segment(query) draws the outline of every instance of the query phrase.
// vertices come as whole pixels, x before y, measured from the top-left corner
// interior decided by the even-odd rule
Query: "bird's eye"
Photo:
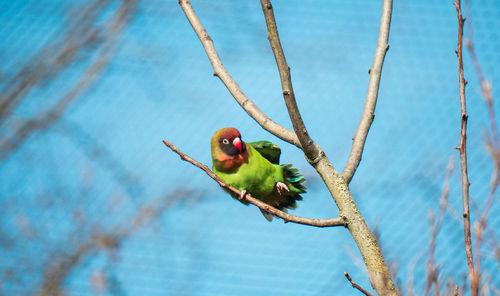
[[[223,139],[222,142],[224,144],[229,144],[229,141],[227,139]]]

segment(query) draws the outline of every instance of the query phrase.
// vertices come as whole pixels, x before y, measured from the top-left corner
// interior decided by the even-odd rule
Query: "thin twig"
[[[288,222],[319,227],[346,226],[346,221],[343,217],[328,219],[315,219],[305,218],[289,214],[279,210],[253,197],[248,192],[244,197],[245,201],[253,204],[259,208],[276,216],[283,219],[285,223]],[[163,140],[164,144],[180,156],[182,160],[186,161],[196,166],[204,171],[222,187],[234,193],[239,196],[241,195],[241,191],[237,190],[226,183],[205,165],[195,160],[184,153],[171,143],[169,141]]]
[[[444,214],[448,205],[448,200],[450,185],[450,181],[451,175],[454,169],[454,162],[453,157],[450,157],[448,164],[439,205],[440,203],[439,210],[436,221],[434,221],[434,213],[432,210],[430,211],[431,221],[431,242],[429,250],[429,259],[427,265],[427,278],[426,282],[425,295],[429,295],[428,294],[433,283],[435,284],[436,294],[440,293],[439,292],[437,274],[438,276],[438,268],[434,266],[434,259],[437,237],[440,230]]]
[[[477,56],[474,49],[474,40],[473,27],[469,20],[468,40],[466,40],[466,45],[469,53],[476,73],[482,89],[482,94],[488,106],[488,110],[490,122],[490,126],[493,138],[494,143],[496,148],[499,148],[500,142],[498,135],[498,131],[495,116],[495,111],[493,107],[493,97],[491,89],[491,84],[486,80],[481,67]],[[470,1],[466,1],[467,11],[468,16],[470,19]]]
[[[358,284],[354,282],[350,276],[347,272],[344,272],[344,274],[348,281],[351,283],[352,287],[357,289],[365,295],[368,296],[372,296],[372,294],[367,291]]]
[[[372,66],[369,71],[370,76],[364,109],[362,115],[359,125],[353,139],[353,143],[351,151],[345,166],[341,174],[349,183],[352,178],[361,160],[367,135],[374,119],[374,113],[378,96],[381,73],[386,53],[389,48],[388,42],[392,11],[392,0],[384,0],[383,2],[382,13],[380,21],[379,33],[377,45],[373,59]]]
[[[474,249],[475,257],[475,271],[474,275],[475,275],[474,281],[478,283],[478,287],[481,280],[481,258],[480,254],[483,237],[484,231],[486,229],[486,225],[488,215],[494,200],[494,194],[498,186],[498,182],[492,182],[489,193],[488,198],[482,213],[475,232],[475,237],[476,237]],[[493,173],[495,175],[495,169]]]
[[[440,289],[438,277],[439,270],[436,271],[436,276],[434,280],[435,288],[435,296],[441,296],[440,291]]]
[[[493,106],[493,102],[494,100],[491,88],[491,83],[485,79],[480,63],[474,48],[473,27],[470,23],[468,32],[469,34],[469,40],[466,41],[466,45],[482,90],[482,95],[486,103],[487,103],[490,127],[491,135],[487,139],[487,149],[493,159],[497,172],[496,179],[493,179],[494,182],[499,182],[498,178],[500,177],[498,173],[500,169],[500,142],[497,122],[496,121],[495,110]],[[466,1],[468,14],[470,18],[470,3]]]
[[[488,215],[494,200],[494,195],[500,180],[500,145],[498,135],[498,130],[495,115],[495,111],[493,107],[493,96],[491,90],[491,85],[484,77],[480,63],[474,49],[472,27],[470,24],[469,29],[469,39],[466,43],[468,51],[472,60],[476,74],[480,83],[482,90],[482,96],[487,104],[491,133],[492,135],[486,137],[486,147],[492,159],[494,166],[492,170],[489,195],[487,201],[483,210],[475,232],[476,238],[474,249],[475,261],[475,281],[480,283],[481,267],[481,259],[480,252]],[[470,5],[468,5],[468,12],[470,15]]]
[[[415,272],[415,267],[422,256],[422,252],[418,252],[420,253],[415,254],[411,260],[408,265],[408,278],[409,278],[408,282],[406,286],[406,295],[409,296],[413,296],[414,292]]]
[[[430,209],[429,216],[430,214],[431,234],[431,244],[429,250],[429,259],[427,264],[426,273],[426,277],[425,296],[429,294],[432,284],[435,284],[435,288],[436,294],[439,293],[438,277],[439,271],[439,267],[434,267],[434,256],[436,241],[436,237],[439,229],[437,227],[434,216],[434,212]]]
[[[487,105],[491,134],[491,136],[488,136],[487,143],[487,147],[494,161],[495,167],[498,170],[500,170],[500,141],[498,131],[498,126],[496,121],[495,110],[493,106],[493,101],[494,101],[491,89],[491,84],[485,79],[477,56],[475,52],[472,37],[466,42],[467,48],[469,53],[480,84],[482,91],[482,95]],[[498,183],[498,178],[494,181]]]
[[[463,45],[463,28],[465,19],[462,17],[460,0],[456,0],[454,4],[456,8],[458,20],[458,40],[456,53],[458,61],[459,85],[459,93],[461,109],[461,129],[460,146],[458,148],[460,156],[460,160],[462,180],[463,221],[464,227],[465,248],[466,252],[468,271],[471,288],[471,296],[477,296],[479,286],[476,280],[475,272],[474,268],[471,238],[470,216],[469,203],[469,189],[470,183],[468,179],[467,164],[466,141],[467,122],[468,116],[466,112],[466,106],[465,89],[466,83],[464,75],[462,51]]]
[[[201,23],[188,0],[179,0],[179,3],[186,16],[201,42],[210,61],[214,70],[214,76],[218,76],[235,99],[247,113],[265,129],[279,138],[292,144],[300,148],[300,144],[298,139],[294,132],[285,128],[273,121],[268,117],[245,95],[236,82],[228,72],[222,63],[215,48],[212,40]]]

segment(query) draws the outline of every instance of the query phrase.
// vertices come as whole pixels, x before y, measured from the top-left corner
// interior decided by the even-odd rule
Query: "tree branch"
[[[201,42],[210,61],[214,70],[214,76],[217,76],[224,84],[238,103],[255,121],[265,129],[279,138],[292,144],[300,148],[300,144],[294,132],[283,127],[270,119],[243,93],[239,86],[223,65],[215,48],[212,40],[201,23],[188,0],[179,0],[179,3],[186,16]]]
[[[328,219],[315,219],[305,218],[289,214],[279,210],[253,197],[248,192],[244,197],[245,200],[263,210],[283,219],[285,223],[289,222],[306,225],[320,227],[345,226],[347,223],[345,218],[343,217]],[[190,163],[201,169],[222,187],[234,193],[239,196],[240,196],[242,192],[228,185],[212,171],[206,166],[185,154],[170,142],[163,140],[164,144],[181,157],[181,159]]]
[[[463,27],[465,19],[462,17],[460,0],[456,0],[454,4],[456,8],[458,21],[458,40],[456,53],[458,61],[459,87],[459,94],[461,109],[461,130],[460,145],[457,147],[460,155],[460,159],[462,182],[463,221],[464,225],[465,248],[466,252],[468,271],[471,288],[471,295],[474,296],[478,295],[479,284],[476,280],[473,259],[470,224],[469,195],[469,189],[470,183],[468,179],[467,164],[466,141],[467,122],[468,116],[466,112],[466,107],[465,90],[466,82],[464,77],[463,60],[462,52],[463,44]]]
[[[368,296],[372,296],[372,294],[367,291],[358,284],[354,282],[350,276],[347,272],[344,272],[344,274],[348,281],[351,283],[352,287],[357,289],[365,295]]]
[[[102,39],[99,33],[105,29],[96,25],[101,16],[101,12],[109,9],[107,1],[95,0],[78,9],[78,14],[71,16],[71,21],[66,24],[61,32],[33,57],[27,60],[25,64],[19,67],[19,71],[13,75],[7,82],[5,87],[0,94],[0,125],[4,124],[14,111],[35,87],[47,83],[58,76],[69,66],[73,63],[82,60],[85,52],[99,47]]]
[[[385,263],[378,243],[365,222],[352,196],[346,180],[337,173],[323,151],[309,137],[303,123],[294,98],[291,98],[291,87],[284,89],[284,96],[295,132],[287,130],[280,132],[276,132],[276,127],[282,128],[264,116],[264,120],[259,119],[258,115],[263,113],[254,107],[253,103],[243,95],[232,78],[227,73],[223,67],[213,47],[213,43],[196,16],[191,6],[187,0],[180,0],[180,4],[202,43],[215,70],[215,74],[219,76],[239,103],[261,126],[275,135],[295,145],[304,151],[307,159],[317,171],[326,185],[340,211],[340,216],[346,221],[345,225],[350,232],[358,247],[369,272],[370,282],[379,295],[397,295],[388,267]],[[279,75],[289,81],[289,71],[285,60],[286,73]],[[272,9],[272,5],[268,7],[265,1],[265,9]],[[276,41],[280,41],[276,32]],[[281,66],[281,61],[276,62]],[[270,41],[274,38],[270,35]],[[277,50],[277,46],[273,51]]]
[[[341,174],[349,183],[352,178],[361,160],[367,135],[374,119],[374,113],[378,96],[378,92],[379,88],[382,68],[386,53],[389,48],[388,42],[392,11],[392,0],[383,0],[382,13],[380,21],[379,33],[377,45],[373,59],[372,66],[369,71],[370,76],[365,104],[360,122],[356,132],[353,138],[353,142],[351,151],[345,166]]]
[[[297,105],[294,94],[291,81],[290,68],[287,63],[285,58],[279,37],[272,7],[270,0],[261,0],[261,4],[266,22],[269,40],[278,68],[284,97],[288,112],[296,134],[300,142],[306,158],[319,174],[329,190],[340,211],[340,216],[345,217],[348,222],[347,227],[356,243],[362,255],[370,276],[370,282],[379,295],[396,295],[397,293],[388,268],[384,261],[380,248],[375,238],[366,224],[351,194],[347,180],[338,174],[326,156],[323,150],[317,145],[313,141],[308,134]]]
[[[101,225],[96,225],[97,231],[93,231],[91,235],[81,241],[75,249],[70,246],[65,247],[65,252],[56,257],[52,255],[49,261],[46,265],[41,285],[39,290],[36,295],[39,296],[59,296],[66,295],[62,290],[64,281],[68,278],[75,269],[81,266],[82,262],[98,254],[102,250],[113,251],[119,247],[139,229],[155,219],[160,217],[171,207],[180,202],[188,200],[195,200],[195,196],[188,191],[174,191],[166,196],[159,199],[152,203],[144,205],[136,212],[132,218],[125,221],[121,221],[118,226],[114,227],[107,231],[100,230],[106,228]],[[83,239],[79,235],[78,240]]]
[[[309,162],[312,163],[317,162],[319,157],[323,156],[318,146],[314,144],[308,133],[299,111],[295,98],[291,80],[290,68],[287,63],[281,44],[278,33],[274,14],[270,0],[260,0],[268,31],[268,37],[277,65],[281,82],[283,95],[294,130],[305,154]]]
[[[35,117],[27,120],[14,129],[14,136],[4,140],[0,140],[0,163],[6,159],[24,143],[26,139],[36,131],[42,131],[48,128],[61,117],[72,103],[94,82],[98,75],[109,63],[111,56],[108,52],[103,51],[98,54],[100,55],[85,71],[71,89],[70,89],[59,99],[54,108],[46,112],[43,112]]]

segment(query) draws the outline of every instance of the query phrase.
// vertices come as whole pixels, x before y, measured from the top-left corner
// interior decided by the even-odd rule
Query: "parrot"
[[[296,209],[298,200],[302,200],[301,193],[306,193],[305,178],[290,164],[279,164],[281,149],[276,145],[268,141],[244,142],[239,131],[231,126],[216,131],[211,140],[212,171],[230,186],[242,192],[240,196],[227,190],[233,198],[237,199],[244,204],[249,205],[244,199],[244,194],[249,193],[254,197],[286,213],[288,209]],[[261,209],[262,214],[268,221],[272,221],[273,215]]]

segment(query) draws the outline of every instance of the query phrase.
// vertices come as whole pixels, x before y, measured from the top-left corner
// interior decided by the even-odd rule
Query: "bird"
[[[241,196],[226,190],[232,197],[247,205],[244,197],[248,192],[254,197],[286,213],[288,209],[295,209],[298,201],[302,200],[301,193],[306,193],[305,178],[290,164],[279,164],[281,149],[276,145],[269,141],[244,142],[239,131],[233,127],[226,127],[216,131],[211,140],[212,171],[227,184],[241,192]],[[262,214],[268,221],[272,221],[273,215],[261,209]]]

